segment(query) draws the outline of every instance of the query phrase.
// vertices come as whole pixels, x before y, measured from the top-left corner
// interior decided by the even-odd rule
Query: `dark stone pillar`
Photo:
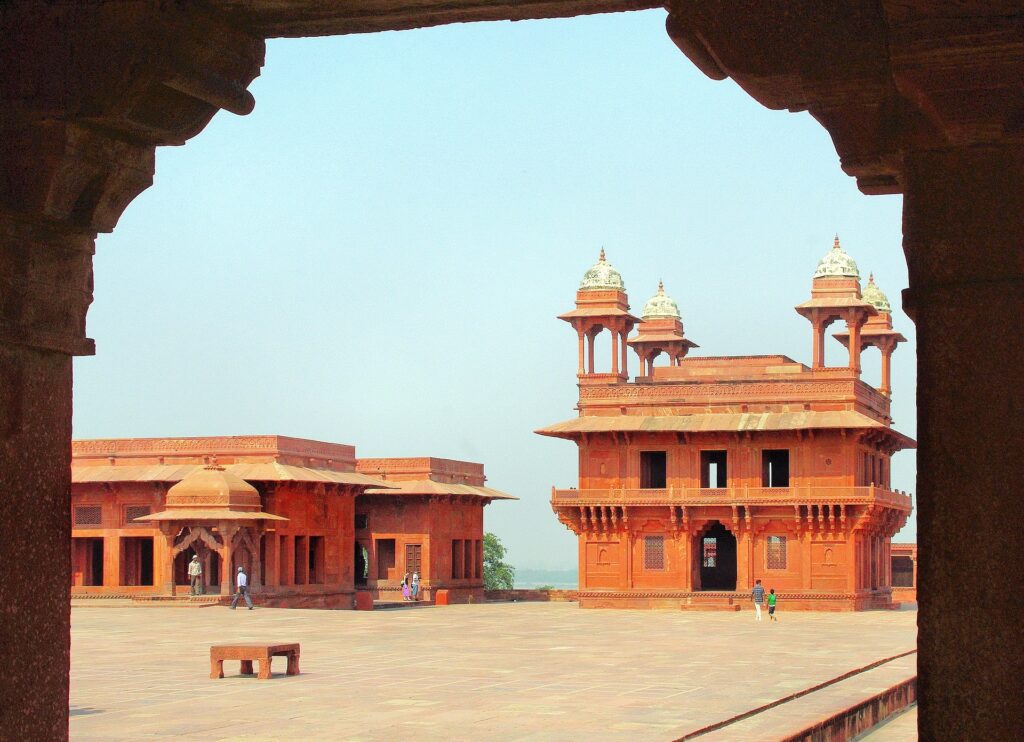
[[[918,478],[920,739],[1015,739],[1024,725],[1024,656],[1019,649],[1024,608],[1021,567],[1024,562],[1020,486],[1024,416],[1024,392],[1019,385],[1024,362],[1024,147],[992,146],[907,155],[903,238],[911,280],[904,301],[918,328]]]
[[[70,453],[72,398],[72,354],[91,353],[92,343],[84,338],[85,312],[92,298],[92,236],[64,232],[0,211],[0,528],[0,646],[8,668],[0,676],[0,739],[62,739],[67,735],[70,603]]]
[[[218,15],[212,4],[159,2],[43,3],[15,0],[0,4],[0,169],[0,528],[0,656],[13,659],[0,677],[0,740],[59,740],[67,737],[69,697],[70,469],[72,356],[93,353],[93,342],[85,338],[85,315],[92,298],[92,254],[96,233],[112,230],[127,204],[152,182],[156,145],[181,144],[199,132],[219,109],[246,114],[255,103],[246,88],[262,65],[264,44],[234,20]]]

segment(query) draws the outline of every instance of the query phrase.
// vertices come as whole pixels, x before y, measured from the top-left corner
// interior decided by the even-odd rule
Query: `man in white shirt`
[[[239,566],[237,572],[236,580],[237,590],[233,598],[230,608],[235,609],[240,597],[244,597],[249,609],[252,610],[254,606],[249,594],[248,583],[248,579],[243,567]]]
[[[203,571],[199,556],[195,554],[188,566],[188,573],[190,580],[192,595],[203,595],[202,575]]]

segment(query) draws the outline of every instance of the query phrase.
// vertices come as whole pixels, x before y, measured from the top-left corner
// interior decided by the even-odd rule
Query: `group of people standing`
[[[762,621],[762,606],[767,602],[769,617],[769,621],[777,621],[775,613],[777,602],[777,597],[774,588],[766,595],[760,579],[757,579],[754,587],[752,591],[752,598],[755,610],[755,621]]]
[[[409,573],[405,573],[402,584],[402,593],[404,601],[417,601],[420,599],[419,595],[420,589],[420,578],[418,571],[414,571],[410,579]]]

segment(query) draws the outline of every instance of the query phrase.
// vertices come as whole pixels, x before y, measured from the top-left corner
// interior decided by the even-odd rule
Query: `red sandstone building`
[[[910,603],[917,601],[917,580],[918,548],[916,543],[892,543],[890,548],[891,552],[891,559],[892,593],[894,601]]]
[[[356,590],[369,590],[375,598],[398,596],[404,574],[419,571],[425,600],[446,588],[453,603],[482,596],[483,507],[495,499],[515,499],[486,486],[482,464],[433,458],[356,460],[354,447],[279,436],[85,440],[72,442],[72,596],[179,597],[189,594],[187,566],[193,555],[201,557],[206,595],[223,596],[231,593],[233,573],[241,565],[249,572],[252,589],[263,605],[350,608]]]
[[[890,414],[889,364],[892,352],[904,338],[892,329],[890,304],[871,278],[862,293],[856,263],[842,250],[837,239],[814,273],[810,300],[796,307],[813,328],[813,360],[811,368],[783,356],[686,358],[694,344],[686,338],[678,307],[660,285],[639,318],[631,315],[622,277],[603,257],[585,274],[576,296],[576,309],[560,316],[576,330],[578,341],[579,416],[536,432],[575,441],[579,451],[579,488],[553,490],[551,504],[560,521],[579,536],[579,598],[583,607],[685,607],[745,605],[756,578],[779,593],[786,608],[854,610],[891,606],[890,539],[904,524],[912,508],[910,495],[890,489],[890,456],[915,442],[893,429]],[[838,319],[846,326],[835,337],[849,349],[848,364],[840,368],[825,367],[824,331]],[[861,351],[876,346],[882,354],[881,386],[876,389],[861,379]],[[607,330],[612,334],[610,366],[600,371],[594,339]],[[641,375],[631,380],[626,366],[629,346],[640,356]],[[669,357],[669,365],[654,365],[661,354]]]

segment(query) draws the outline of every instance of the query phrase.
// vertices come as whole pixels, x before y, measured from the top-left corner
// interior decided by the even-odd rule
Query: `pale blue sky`
[[[155,184],[129,207],[115,233],[97,241],[96,296],[87,327],[99,353],[75,361],[75,437],[173,436],[274,433],[354,444],[361,456],[430,455],[484,461],[490,484],[522,499],[487,507],[485,524],[509,546],[511,562],[524,567],[573,568],[576,539],[557,522],[548,505],[550,487],[575,485],[577,459],[574,443],[535,436],[534,429],[575,415],[576,334],[554,316],[571,308],[577,283],[603,246],[625,280],[634,310],[640,310],[661,277],[683,313],[687,334],[706,355],[782,353],[810,362],[810,325],[791,308],[809,296],[811,273],[837,233],[866,276],[871,271],[896,308],[908,279],[901,247],[901,197],[864,197],[841,170],[829,136],[809,115],[766,111],[731,82],[708,81],[665,35],[663,10],[567,20],[463,25],[376,35],[269,42],[263,75],[250,86],[258,105],[248,118],[222,113],[188,146],[158,151]],[[897,307],[894,324],[911,340],[894,355],[894,413],[899,430],[915,435],[914,327]],[[894,486],[914,489],[914,453],[902,452],[893,461]],[[878,383],[878,355],[867,353],[866,379]],[[844,349],[831,340],[830,360],[840,366]],[[898,540],[914,540],[912,522]]]

